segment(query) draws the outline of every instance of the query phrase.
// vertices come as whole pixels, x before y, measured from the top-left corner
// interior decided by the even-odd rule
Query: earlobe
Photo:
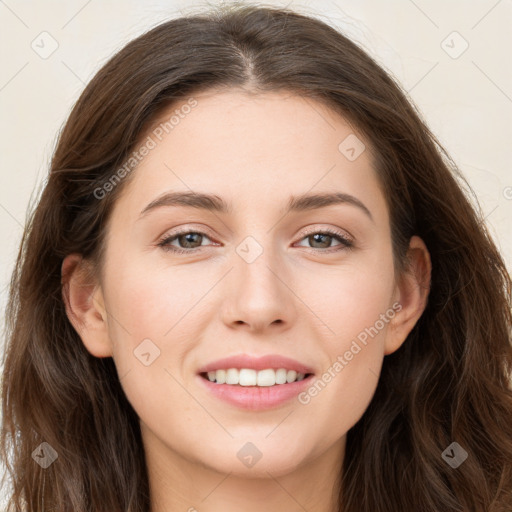
[[[411,238],[407,256],[410,265],[399,278],[397,285],[397,293],[396,298],[402,307],[390,323],[385,345],[385,355],[391,354],[401,346],[425,310],[430,289],[431,275],[431,261],[429,252],[423,240],[416,235]]]
[[[68,318],[79,335],[88,351],[96,357],[108,357],[112,355],[111,347],[108,332],[107,316],[102,291],[94,276],[91,263],[85,260],[78,254],[70,254],[63,261],[61,271],[62,294]]]

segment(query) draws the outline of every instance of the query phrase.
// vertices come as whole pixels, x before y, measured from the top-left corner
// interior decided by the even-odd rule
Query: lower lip
[[[222,384],[218,384],[198,375],[199,379],[209,392],[228,403],[240,408],[254,411],[275,408],[289,401],[295,397],[305,388],[310,385],[314,375],[310,375],[302,380],[289,383],[263,387],[253,386],[246,386]]]

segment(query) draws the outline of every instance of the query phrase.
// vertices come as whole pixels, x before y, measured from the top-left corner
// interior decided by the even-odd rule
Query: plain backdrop
[[[293,1],[269,1],[261,5],[287,6],[305,14],[312,14],[337,27],[368,51],[378,62],[400,82],[434,133],[455,161],[475,191],[487,223],[510,269],[512,265],[512,170],[512,68],[510,54],[512,47],[512,2],[508,0],[447,1],[435,0],[397,0],[382,2],[375,0]],[[90,0],[44,1],[0,0],[0,238],[0,307],[3,313],[6,304],[8,283],[17,252],[30,200],[34,199],[46,176],[57,136],[78,96],[95,73],[112,55],[129,41],[163,21],[221,3],[216,1],[178,1]]]

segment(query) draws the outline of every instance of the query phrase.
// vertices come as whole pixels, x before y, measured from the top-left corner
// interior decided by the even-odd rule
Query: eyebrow
[[[170,192],[162,195],[151,202],[141,211],[141,217],[153,210],[160,207],[185,206],[215,212],[227,214],[232,212],[232,207],[219,196],[211,194],[196,192]],[[284,211],[285,215],[291,212],[299,212],[323,208],[329,206],[339,204],[348,204],[356,207],[363,211],[373,222],[373,217],[369,209],[357,198],[349,194],[338,192],[331,193],[305,194],[297,196],[290,196],[287,206]]]

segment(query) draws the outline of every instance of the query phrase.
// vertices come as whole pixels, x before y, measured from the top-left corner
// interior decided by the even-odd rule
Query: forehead
[[[242,152],[250,152],[248,156],[270,156],[274,159],[279,154],[289,159],[312,154],[324,149],[337,149],[341,138],[356,131],[344,118],[326,106],[312,99],[285,91],[266,92],[261,94],[235,89],[226,91],[207,91],[193,96],[194,106],[190,107],[191,98],[185,99],[167,108],[155,119],[147,133],[159,142],[190,152],[200,144],[220,157],[222,152],[228,157],[232,155],[241,156]]]
[[[132,183],[128,187],[127,196],[138,203],[150,201],[163,192],[171,190],[188,191],[207,191],[223,197],[231,204],[239,202],[261,207],[265,201],[279,206],[292,195],[332,190],[363,196],[380,194],[369,143],[343,117],[319,102],[285,91],[256,94],[238,90],[224,91],[207,91],[175,103],[160,113],[140,139],[152,146],[135,169]]]

